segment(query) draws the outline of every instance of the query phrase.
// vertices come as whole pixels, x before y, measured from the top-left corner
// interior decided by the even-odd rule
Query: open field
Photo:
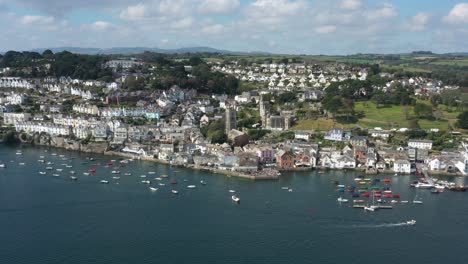
[[[371,128],[380,127],[384,129],[410,127],[411,120],[416,118],[414,114],[412,106],[395,106],[377,107],[375,103],[370,101],[366,102],[356,102],[355,107],[355,111],[362,116],[356,123],[347,123],[345,124],[337,122],[331,119],[319,118],[316,120],[301,120],[292,128],[295,130],[328,130],[334,127],[342,127],[346,128],[359,127],[373,129]],[[447,107],[442,105],[438,109],[442,114],[439,120],[433,120],[419,119],[418,122],[419,126],[423,129],[427,129],[436,128],[442,130],[448,130],[450,124],[452,126],[460,112],[456,111],[451,112],[447,110]]]

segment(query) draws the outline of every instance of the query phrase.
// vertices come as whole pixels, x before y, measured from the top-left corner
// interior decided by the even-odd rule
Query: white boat
[[[44,159],[46,157],[44,156],[39,156],[40,159]]]
[[[379,208],[378,206],[372,205],[370,206],[365,206],[364,209],[365,211],[369,211],[373,212]]]
[[[419,200],[413,200],[413,204],[423,204],[423,202]]]
[[[289,190],[289,187],[288,187],[284,186],[286,187],[281,187],[282,190]]]
[[[16,155],[22,155],[22,153],[20,152],[16,152]]]
[[[144,184],[149,184],[152,183],[148,180],[142,180],[141,182]]]
[[[398,200],[391,200],[391,203],[396,204],[394,203],[398,203]]]
[[[187,188],[192,189],[197,187],[194,185],[188,185]]]
[[[47,162],[47,165],[54,165],[54,163],[52,162]]]
[[[83,172],[83,175],[89,175],[89,173],[87,172]]]
[[[159,186],[165,186],[165,184],[163,183],[159,183]]]
[[[156,191],[159,189],[154,187],[150,187],[148,188],[152,191]]]
[[[59,168],[55,170],[58,172],[62,172],[64,170]]]
[[[104,184],[108,184],[110,182],[106,180],[101,180],[100,183]]]
[[[153,171],[149,171],[151,172],[148,172],[148,174],[152,175],[157,173]]]
[[[120,174],[120,171],[114,171],[116,170],[110,172],[113,174]]]
[[[73,176],[70,176],[70,179],[73,180],[77,180],[77,177]]]
[[[118,176],[114,176],[111,178],[116,179],[120,179],[120,177]]]
[[[55,177],[59,177],[61,175],[57,174],[54,174],[51,176]]]
[[[70,165],[66,165],[67,168],[72,168],[74,166]]]
[[[235,193],[235,190],[229,190],[230,193]]]
[[[427,183],[418,183],[414,185],[414,187],[422,189],[429,189],[434,188],[434,185]]]
[[[43,163],[46,161],[42,159],[39,159],[38,162]]]
[[[178,194],[178,191],[176,190],[172,190],[170,191],[174,194]]]
[[[41,175],[45,175],[46,173],[47,172],[40,171],[39,174]]]
[[[164,178],[168,178],[168,175],[162,175],[159,177]]]
[[[435,184],[434,187],[439,190],[444,190],[446,188],[445,185],[439,184]]]
[[[19,165],[24,166],[26,164],[22,162],[20,163],[19,164]]]
[[[128,176],[133,175],[130,173],[126,173],[123,175]]]
[[[346,203],[348,202],[348,199],[345,199],[341,197],[340,197],[336,200],[341,203],[341,202]]]
[[[0,168],[6,168],[6,165],[4,164],[0,164]]]
[[[141,178],[146,178],[148,176],[144,175],[140,175]]]
[[[46,167],[46,170],[53,170],[53,168],[51,167]]]
[[[75,174],[77,172],[73,171],[70,171],[70,174]]]
[[[157,177],[156,176],[155,180],[161,181],[162,179],[163,178]]]
[[[231,198],[234,202],[239,203],[240,203],[240,198],[236,197],[238,196],[233,195]]]
[[[57,154],[55,153],[50,154],[53,156],[57,156]]]
[[[405,204],[409,202],[410,201],[405,200],[401,200],[403,201],[399,202]]]
[[[414,220],[410,220],[405,223],[408,225],[415,225],[416,223],[416,221]]]
[[[202,180],[201,179],[200,184],[205,185],[206,185],[206,182]]]
[[[293,189],[288,189],[288,192],[293,192]]]

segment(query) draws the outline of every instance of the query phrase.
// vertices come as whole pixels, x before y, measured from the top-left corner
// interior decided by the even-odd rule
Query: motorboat
[[[53,170],[53,168],[51,167],[46,167],[46,170]]]
[[[409,225],[415,225],[416,223],[416,221],[414,220],[413,220],[406,221],[406,224]]]
[[[420,183],[415,184],[414,187],[422,189],[429,189],[434,188],[434,185],[433,184],[418,182]]]
[[[153,171],[149,171],[151,172],[148,172],[148,174],[152,175],[157,173]]]
[[[120,177],[118,176],[114,176],[111,178],[116,179],[120,179]]]
[[[83,172],[83,175],[89,175],[89,173],[87,172]]]
[[[60,168],[59,168],[55,170],[58,172],[62,172],[64,170]]]
[[[146,178],[148,176],[144,175],[140,175],[141,178]]]
[[[38,162],[43,163],[45,163],[45,160],[41,159],[39,159]]]
[[[162,179],[163,178],[157,177],[156,176],[155,180],[161,181]]]
[[[347,203],[348,201],[348,199],[345,199],[341,197],[340,196],[337,200],[338,202],[343,203]]]
[[[168,175],[164,175],[164,174],[159,177],[163,178],[168,178]]]
[[[159,189],[154,187],[150,187],[148,188],[152,191],[156,191]]]
[[[70,171],[70,174],[76,174],[76,172],[74,171]]]
[[[53,177],[60,177],[60,175],[58,174],[52,174]]]
[[[96,171],[97,170],[93,168],[88,170],[90,174],[91,173],[95,173]]]
[[[164,183],[160,183],[157,185],[161,186],[165,186],[165,184]]]
[[[47,173],[43,171],[40,171],[39,174],[41,175],[45,175]]]
[[[231,190],[233,189],[229,190],[230,193],[235,193],[235,190]]]
[[[113,174],[120,174],[120,171],[116,170],[118,171],[115,170],[110,172]]]
[[[422,204],[424,203],[420,200],[413,200],[413,204]]]
[[[109,184],[109,181],[105,180],[101,180],[100,183],[103,184]]]
[[[194,185],[188,185],[187,188],[192,189],[197,187]]]
[[[288,188],[288,192],[293,192],[293,189],[290,188],[289,190]]]
[[[177,180],[173,180],[169,183],[173,184],[177,184],[178,183]]]
[[[240,203],[240,198],[234,195],[230,198],[235,202],[238,203]]]
[[[73,180],[77,180],[78,178],[74,176],[70,176],[70,179]]]
[[[401,200],[403,201],[399,202],[405,204],[409,202],[410,201],[405,200]]]
[[[205,185],[206,185],[206,182],[202,180],[201,179],[200,184]]]
[[[16,155],[22,155],[22,152],[16,152]]]
[[[178,194],[179,192],[176,190],[172,190],[170,191],[174,194]]]
[[[124,173],[125,176],[131,176],[133,174],[129,173]]]
[[[19,163],[20,166],[24,166],[26,164],[22,162]]]
[[[282,190],[288,190],[290,188],[288,187],[281,187]]]
[[[149,184],[152,183],[148,180],[142,180],[141,182],[144,184]]]
[[[366,206],[365,205],[364,210],[367,211],[373,212],[379,208],[378,206],[372,205],[370,206]]]
[[[396,204],[394,203],[398,203],[398,200],[391,200],[391,203]]]
[[[0,164],[0,168],[6,168],[6,165],[4,164]]]

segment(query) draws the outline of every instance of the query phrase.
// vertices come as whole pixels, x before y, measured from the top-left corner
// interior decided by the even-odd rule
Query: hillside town
[[[388,72],[371,73],[372,67],[333,63],[320,64],[304,63],[255,63],[245,64],[235,61],[224,63],[206,62],[212,74],[219,73],[234,77],[243,85],[249,85],[253,88],[232,94],[201,91],[195,87],[182,89],[175,81],[166,89],[129,89],[129,80],[143,79],[145,84],[158,75],[157,71],[141,71],[142,66],[153,70],[158,67],[140,60],[127,58],[109,60],[101,66],[111,70],[115,78],[109,81],[72,78],[68,76],[20,77],[8,76],[9,68],[0,69],[5,77],[0,77],[0,110],[2,130],[13,129],[20,141],[33,144],[38,137],[41,144],[53,145],[59,138],[71,145],[78,143],[82,145],[105,144],[105,151],[138,159],[152,160],[169,164],[209,170],[254,179],[277,179],[283,171],[321,169],[358,170],[370,174],[384,173],[411,174],[427,170],[432,173],[463,175],[468,173],[468,148],[460,131],[442,131],[438,128],[418,129],[407,127],[379,127],[345,126],[337,122],[332,129],[296,129],[295,124],[302,118],[299,104],[306,105],[322,118],[335,121],[339,114],[346,116],[350,113],[335,111],[325,106],[326,97],[331,94],[334,84],[355,81],[365,83],[376,76],[384,81],[372,84],[373,93],[392,93],[399,88],[409,93],[409,98],[427,99],[460,88],[441,81],[420,76],[397,76]],[[196,72],[190,64],[183,67],[187,78],[197,78]],[[366,97],[369,92],[366,87],[355,89],[351,96]]]

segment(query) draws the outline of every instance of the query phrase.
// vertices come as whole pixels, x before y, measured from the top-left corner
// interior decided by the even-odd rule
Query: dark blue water
[[[413,200],[415,196],[424,201],[423,205],[405,204],[396,205],[394,209],[367,213],[362,210],[350,208],[351,204],[340,205],[335,201],[339,196],[330,180],[352,184],[355,174],[336,172],[321,174],[315,172],[293,173],[282,176],[280,181],[255,182],[195,171],[136,161],[121,168],[120,180],[112,179],[111,169],[103,166],[111,157],[93,155],[101,165],[94,176],[81,175],[92,165],[83,163],[89,155],[50,149],[46,154],[45,149],[22,148],[23,155],[15,155],[16,148],[0,146],[0,163],[4,162],[9,167],[0,170],[0,263],[34,264],[51,263],[234,263],[393,263],[462,263],[468,256],[466,243],[468,215],[467,193],[446,192],[437,196],[428,191],[411,189],[407,186],[414,178],[408,176],[392,177],[392,189],[400,194],[403,200]],[[146,174],[153,183],[158,183],[152,179],[164,173],[170,176],[157,192],[152,192],[141,181],[140,174]],[[45,176],[37,173],[47,165],[37,162],[40,155],[45,155],[47,161],[55,161],[54,168],[64,168],[59,177],[52,177],[49,170]],[[70,163],[74,168],[61,167],[60,154],[75,158]],[[228,189],[234,189],[242,200],[239,206],[233,203]],[[397,224],[410,219],[417,219],[417,226],[406,226]],[[79,179],[75,182],[69,179],[69,170],[75,170]],[[293,188],[293,193],[281,190],[282,185]],[[169,185],[170,179],[178,179],[179,185]],[[197,184],[197,189],[186,189],[189,184]],[[179,195],[171,194],[170,189],[179,189]],[[110,181],[109,185],[99,183],[103,178]],[[123,172],[132,172],[132,176],[124,176]],[[203,180],[208,184],[202,187],[199,180]],[[157,175],[149,175],[148,171],[155,171]]]

